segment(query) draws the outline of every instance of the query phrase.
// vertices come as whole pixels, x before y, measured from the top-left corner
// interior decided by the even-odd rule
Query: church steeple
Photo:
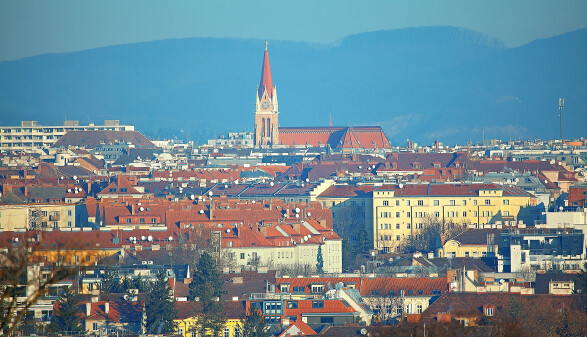
[[[259,86],[257,89],[257,94],[255,106],[255,117],[254,140],[255,146],[271,146],[279,144],[278,104],[276,88],[273,85],[267,45],[266,40],[263,63],[261,71],[261,77]]]
[[[265,40],[265,50],[263,62],[262,66],[260,84],[258,90],[258,97],[261,101],[265,90],[269,98],[271,99],[273,94],[273,85],[270,65],[267,45],[269,44]]]

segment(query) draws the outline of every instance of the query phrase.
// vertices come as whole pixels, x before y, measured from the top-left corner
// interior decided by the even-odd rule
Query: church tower
[[[279,144],[278,119],[278,105],[276,89],[273,85],[269,60],[267,45],[267,40],[265,43],[265,50],[259,87],[257,89],[255,111],[254,141],[255,147],[270,146]]]

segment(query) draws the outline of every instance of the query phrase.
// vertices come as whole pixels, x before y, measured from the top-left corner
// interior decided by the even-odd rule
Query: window
[[[400,205],[400,201],[398,200],[396,200],[396,206],[399,206]]]
[[[319,309],[324,308],[324,302],[322,301],[312,301],[312,308],[315,309]]]
[[[284,283],[280,285],[280,292],[287,293],[291,292],[290,291],[290,284],[288,283]]]
[[[400,229],[400,224],[398,224],[400,223],[396,224],[396,229]]]
[[[145,219],[144,218],[140,218],[140,223],[145,223]]]
[[[400,216],[400,212],[396,212],[396,217],[399,218]]]
[[[473,203],[476,207],[477,203],[477,200],[473,200]]]
[[[418,200],[418,206],[423,206],[424,204],[423,200]]]
[[[463,212],[462,215],[464,217],[468,216],[467,215],[467,212]]]
[[[434,212],[434,217],[438,217],[436,218],[440,217],[440,213],[438,212]]]
[[[151,218],[151,223],[155,224],[156,222],[156,218]]]
[[[421,306],[423,305],[419,304],[417,306],[417,314],[421,314],[422,312],[423,307]]]
[[[441,295],[441,290],[439,289],[433,289],[432,292],[433,295]]]
[[[448,203],[452,206],[456,205],[455,204],[455,200],[450,200],[450,203]]]
[[[423,295],[423,290],[421,289],[420,288],[417,292],[418,295]]]
[[[68,216],[72,216],[72,211],[70,210],[68,210]]]
[[[411,229],[411,225],[409,222],[407,225],[407,229]]]
[[[510,211],[505,211],[503,212],[505,217],[508,217],[510,215],[509,212]]]
[[[298,302],[296,301],[288,301],[287,304],[287,309],[297,309],[298,307]]]
[[[491,308],[485,308],[485,315],[488,316],[493,316],[493,308],[489,307]]]
[[[383,202],[383,206],[388,206],[389,205],[389,201],[388,200],[384,200]]]
[[[131,219],[129,218],[127,218],[126,221],[127,224],[130,224],[131,223]]]
[[[400,235],[397,235],[396,237],[396,241],[400,241]]]
[[[223,332],[224,337],[230,337],[230,328],[226,327],[225,329],[224,327],[224,334]]]
[[[410,200],[407,200],[406,203],[407,206],[410,206]]]
[[[503,205],[509,205],[509,199],[504,199],[503,201]]]
[[[234,327],[233,330],[234,337],[241,337],[241,332],[239,327]]]
[[[96,331],[97,329],[98,331],[98,323],[94,322],[92,325],[92,330]]]
[[[462,203],[463,206],[466,206],[467,203],[466,200],[463,200]]]
[[[477,211],[473,211],[473,217],[477,217],[478,216],[478,212]]]
[[[433,203],[434,206],[438,206],[439,204],[439,200],[434,200]]]
[[[240,259],[245,259],[245,253],[240,253]]]
[[[484,204],[487,205],[491,205],[490,200],[491,199],[485,199]]]
[[[312,284],[311,287],[311,292],[314,293],[320,293],[324,292],[324,285],[322,284]]]
[[[411,289],[408,290],[408,295],[413,295],[413,290]]]
[[[298,287],[293,287],[293,293],[304,293],[304,287],[302,286]]]

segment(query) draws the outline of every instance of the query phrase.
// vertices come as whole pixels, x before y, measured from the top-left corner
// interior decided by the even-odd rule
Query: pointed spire
[[[266,90],[269,98],[271,98],[273,94],[273,86],[270,66],[267,45],[267,40],[265,46],[265,50],[263,63],[262,68],[260,84],[258,90],[258,95],[259,99],[261,99],[265,90]]]
[[[330,116],[329,127],[332,127],[332,117],[330,113]]]

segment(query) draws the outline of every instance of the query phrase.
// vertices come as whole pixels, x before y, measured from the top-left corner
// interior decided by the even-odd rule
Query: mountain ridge
[[[587,29],[535,41],[519,47],[507,48],[497,40],[466,29],[450,27],[420,27],[350,35],[331,45],[286,41],[270,41],[269,48],[273,76],[280,104],[280,124],[284,126],[312,126],[327,125],[330,114],[337,125],[380,124],[396,146],[407,138],[427,144],[436,139],[449,143],[481,140],[482,136],[505,138],[557,138],[559,129],[551,126],[559,95],[567,98],[568,116],[576,120],[564,134],[575,137],[584,136],[586,93],[587,66],[581,61],[587,58]],[[120,119],[122,123],[134,125],[150,137],[174,137],[194,139],[201,143],[228,131],[252,131],[255,93],[259,80],[264,42],[256,39],[206,38],[181,38],[103,47],[70,53],[38,55],[18,60],[0,62],[0,125],[16,125],[22,120],[36,120],[45,125],[61,123],[65,118],[98,123],[105,119]]]

